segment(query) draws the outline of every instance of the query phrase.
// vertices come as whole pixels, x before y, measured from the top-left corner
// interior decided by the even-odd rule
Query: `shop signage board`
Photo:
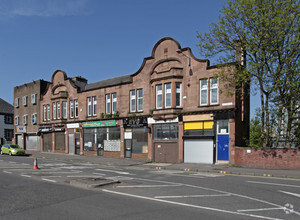
[[[87,128],[90,127],[103,127],[112,126],[116,126],[116,121],[114,120],[110,120],[106,121],[99,121],[87,122],[83,122],[83,127]]]
[[[25,133],[26,131],[26,126],[16,126],[17,132],[18,133]]]

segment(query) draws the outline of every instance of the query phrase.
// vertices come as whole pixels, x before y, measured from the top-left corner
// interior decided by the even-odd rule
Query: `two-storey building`
[[[14,87],[14,120],[15,142],[21,147],[28,150],[33,150],[40,151],[40,139],[38,135],[38,130],[40,122],[40,99],[41,95],[47,87],[48,82],[43,80],[39,80],[28,83]]]
[[[244,146],[244,141],[248,139],[249,131],[249,105],[248,86],[243,85],[243,92],[237,92],[236,88],[231,88],[215,75],[221,71],[231,75],[235,65],[224,68],[209,65],[209,61],[196,59],[189,48],[182,48],[178,42],[168,37],[160,40],[154,47],[150,57],[145,58],[140,68],[136,73],[88,84],[86,79],[79,77],[68,77],[66,73],[59,70],[55,71],[49,84],[42,97],[40,104],[41,125],[39,130],[42,138],[42,151],[48,151],[55,152],[125,158],[129,157],[161,162],[184,162],[211,163],[229,160],[234,153],[234,146]],[[239,49],[236,57],[240,58]]]
[[[14,135],[13,124],[13,114],[14,110],[13,106],[4,100],[0,98],[0,145],[2,145],[6,143],[12,143],[13,135]]]

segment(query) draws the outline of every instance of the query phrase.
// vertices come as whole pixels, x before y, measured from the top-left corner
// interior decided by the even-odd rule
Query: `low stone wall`
[[[235,165],[243,167],[255,168],[268,169],[289,169],[300,170],[300,150],[294,149],[263,149],[249,148],[235,147],[234,160]]]

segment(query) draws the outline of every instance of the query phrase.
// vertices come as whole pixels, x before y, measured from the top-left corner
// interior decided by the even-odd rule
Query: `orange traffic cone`
[[[37,158],[35,156],[33,169],[39,169],[38,166],[37,162]]]

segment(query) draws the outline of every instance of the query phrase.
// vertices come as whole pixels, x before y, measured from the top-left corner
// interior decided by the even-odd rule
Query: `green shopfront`
[[[106,120],[108,121],[103,121],[83,122],[83,151],[84,155],[93,155],[113,157],[120,157],[121,148],[120,133],[120,128],[117,124],[115,120]]]

